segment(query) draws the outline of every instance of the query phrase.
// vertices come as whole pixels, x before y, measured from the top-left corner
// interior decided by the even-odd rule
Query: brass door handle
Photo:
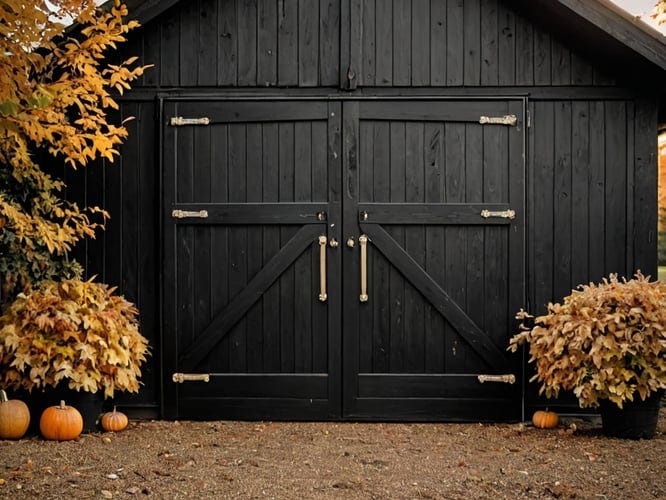
[[[323,302],[327,300],[326,273],[326,257],[327,237],[322,235],[323,236],[319,236],[318,240],[320,247],[320,289],[319,300]]]
[[[359,298],[360,302],[368,302],[367,285],[367,247],[368,237],[365,235],[360,235],[358,239],[360,247],[360,257],[361,261],[360,266],[361,277],[360,294]]]

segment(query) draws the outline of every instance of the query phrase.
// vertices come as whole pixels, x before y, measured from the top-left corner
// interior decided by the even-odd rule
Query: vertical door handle
[[[318,240],[320,248],[320,289],[319,300],[323,302],[327,300],[326,273],[326,263],[327,237],[322,235],[323,236],[319,236]]]
[[[360,295],[359,298],[360,302],[368,302],[367,285],[367,249],[368,237],[365,235],[360,235],[358,239],[360,247],[360,257],[361,261],[360,265],[361,275]]]

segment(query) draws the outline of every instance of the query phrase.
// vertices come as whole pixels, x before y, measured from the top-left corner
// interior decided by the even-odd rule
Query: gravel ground
[[[602,437],[598,419],[565,419],[556,430],[537,429],[528,424],[412,424],[320,423],[148,421],[132,422],[123,432],[87,434],[72,442],[48,442],[35,435],[18,441],[0,441],[0,497],[5,498],[226,498],[415,498],[446,499],[469,498],[666,498],[666,408],[662,408],[657,436],[653,440],[629,441]]]

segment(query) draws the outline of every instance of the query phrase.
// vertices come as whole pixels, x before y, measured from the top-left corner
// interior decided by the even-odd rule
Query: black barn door
[[[420,420],[483,420],[521,418],[520,366],[510,364],[505,349],[514,330],[513,315],[524,303],[525,222],[524,197],[524,104],[522,100],[376,100],[345,103],[343,112],[344,176],[344,273],[343,310],[344,416],[349,419]]]
[[[341,228],[339,193],[341,171],[340,132],[340,104],[314,101],[216,101],[168,100],[163,103],[163,237],[164,241],[163,328],[163,415],[168,418],[267,418],[308,419],[339,418],[341,413],[340,361],[340,251],[328,245]]]

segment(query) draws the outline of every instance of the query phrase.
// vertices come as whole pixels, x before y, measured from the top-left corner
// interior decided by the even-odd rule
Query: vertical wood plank
[[[590,278],[588,270],[589,250],[589,217],[588,194],[588,178],[590,166],[590,131],[589,102],[572,102],[572,142],[571,146],[572,152],[572,195],[571,199],[572,209],[572,222],[571,233],[575,241],[575,246],[572,250],[571,263],[571,279],[573,284],[588,283]]]
[[[281,370],[280,357],[280,280],[276,280],[263,294],[263,320],[264,350],[263,371],[277,373]],[[263,158],[262,163],[262,176],[263,180],[262,187],[263,192],[262,201],[266,203],[275,203],[279,201],[279,140],[278,124],[274,122],[263,124],[262,147]],[[263,229],[263,261],[264,265],[280,251],[280,228],[271,224]]]
[[[273,86],[277,84],[277,66],[278,48],[277,25],[277,4],[275,0],[258,0],[257,6],[258,30],[257,53],[257,84],[260,86]]]
[[[606,252],[606,266],[605,275],[612,272],[625,273],[626,253],[626,162],[627,135],[626,124],[626,103],[621,101],[607,101],[605,105],[605,130],[606,160],[605,164],[606,192],[605,204],[606,208],[605,240]]]
[[[571,53],[569,49],[560,43],[554,40],[552,44],[552,81],[553,85],[571,85]]]
[[[499,82],[499,25],[498,0],[481,0],[481,85],[488,86],[497,86]]]
[[[140,194],[138,182],[139,178],[139,171],[138,167],[141,149],[143,142],[138,133],[140,129],[140,104],[133,103],[127,105],[124,111],[136,117],[126,124],[127,131],[134,139],[129,146],[123,153],[120,163],[113,168],[121,168],[122,202],[122,213],[115,212],[116,217],[120,216],[122,237],[121,256],[121,291],[131,302],[136,302],[138,290],[138,277],[140,270],[138,264],[138,238],[139,228],[136,223],[139,216],[138,206]],[[69,184],[68,189],[75,189],[75,185]],[[84,176],[78,175],[82,180]]]
[[[515,85],[516,81],[516,22],[514,13],[509,8],[505,7],[503,1],[498,4],[499,18],[499,43],[498,57],[499,63],[499,85]]]
[[[217,69],[218,73],[217,78],[219,85],[228,86],[236,85],[238,80],[238,41],[236,0],[226,0],[219,3],[218,16],[218,28],[219,32],[218,41],[218,65]]]
[[[411,0],[393,0],[393,85],[400,86],[408,86],[411,82]]]
[[[193,86],[197,84],[198,69],[199,35],[199,0],[186,3],[180,10],[180,48],[179,57],[180,85],[185,86]]]
[[[410,45],[411,49],[411,65],[412,75],[411,84],[414,86],[425,86],[430,84],[430,64],[431,52],[430,29],[430,0],[412,0],[412,12],[411,41]]]
[[[399,373],[405,370],[405,358],[406,348],[404,322],[405,306],[405,280],[401,274],[395,267],[391,266],[389,277],[390,323],[390,367],[391,373]],[[405,122],[392,121],[389,126],[390,130],[390,203],[405,203],[406,150],[405,137]],[[405,240],[405,232],[404,227],[387,227],[387,230],[400,246],[404,248]]]
[[[571,138],[572,130],[571,103],[567,101],[555,103],[555,133],[554,142],[555,146],[553,199],[554,221],[553,225],[554,243],[554,271],[553,275],[554,285],[553,295],[557,301],[569,294],[573,286],[571,275],[571,266],[572,252],[577,251],[572,248],[572,207],[571,203],[572,179]]]
[[[319,29],[319,0],[299,0],[298,44],[299,86],[316,86],[318,82],[318,77]]]
[[[211,252],[211,228],[201,226],[193,228],[194,244],[192,259],[193,263],[194,325],[193,331],[196,336],[204,330],[212,318],[211,296],[212,264],[214,257]],[[199,203],[209,203],[211,199],[211,171],[212,167],[211,128],[194,128],[194,152],[193,183],[194,199]],[[217,367],[213,365],[214,361],[210,358],[204,363],[210,371],[216,371]]]
[[[198,74],[197,83],[201,86],[215,86],[217,82],[217,70],[218,26],[217,1],[209,0],[200,0],[199,17],[198,68]]]
[[[238,86],[255,86],[257,82],[257,9],[256,0],[239,0],[237,25],[238,31]]]
[[[168,12],[162,20],[161,29],[161,55],[159,63],[160,71],[160,84],[163,86],[175,86],[179,85],[179,78],[180,74],[179,67],[174,60],[174,54],[180,54],[180,16],[178,10],[173,9]]]
[[[657,196],[658,177],[657,162],[657,134],[653,133],[657,129],[658,119],[657,111],[658,107],[652,99],[645,98],[635,100],[634,152],[634,186],[633,205],[628,208],[633,211],[634,229],[633,237],[634,269],[639,269],[646,275],[657,276],[657,209],[658,205]]]
[[[247,170],[247,124],[240,123],[229,126],[229,154],[228,173],[229,201],[233,203],[246,203]],[[248,236],[246,227],[230,227],[228,244],[229,248],[228,284],[230,301],[247,285],[247,264]],[[229,339],[229,367],[232,372],[243,373],[247,371],[247,323],[246,318],[242,318],[230,331],[226,337]]]
[[[515,32],[516,38],[515,54],[516,74],[516,85],[534,85],[534,75],[533,28],[532,23],[520,16],[516,16],[516,28]]]
[[[593,81],[593,69],[589,62],[573,52],[571,54],[571,85],[592,85]]]
[[[444,170],[445,166],[444,157],[444,143],[445,139],[443,123],[426,123],[424,141],[426,169],[425,178],[425,203],[441,203],[445,201],[444,182]],[[428,301],[425,307],[425,337],[424,341],[425,351],[425,373],[444,373],[445,322],[442,316]],[[431,276],[439,285],[443,286],[445,277],[444,226],[428,226],[426,230],[426,269]]]
[[[213,226],[211,233],[211,273],[213,277],[211,281],[211,312],[216,313],[229,303],[229,226]],[[211,186],[210,190],[211,200],[216,203],[224,203],[229,201],[229,185],[228,181],[229,167],[229,144],[228,137],[229,127],[225,125],[213,125],[211,131]],[[221,373],[229,372],[229,348],[230,342],[228,334],[212,351],[209,359],[216,358],[216,366]]]
[[[425,345],[424,300],[420,293],[406,280],[404,296],[405,310],[405,329],[406,359],[405,370],[409,373],[423,373],[425,369]],[[406,124],[406,140],[405,201],[409,203],[424,203],[425,196],[424,123],[415,122]],[[425,268],[426,253],[425,242],[425,226],[408,226],[405,230],[405,250],[421,267]]]
[[[536,30],[534,34],[534,85],[551,85],[551,38],[549,34],[542,30]]]
[[[294,368],[296,372],[310,372],[312,368],[312,306],[317,296],[316,292],[318,283],[318,279],[313,283],[313,279],[318,277],[312,275],[312,256],[318,254],[319,247],[315,246],[298,257],[294,265],[295,286],[294,309]],[[301,122],[294,125],[294,202],[307,202],[312,200],[312,131],[310,122]],[[326,234],[324,225],[322,227],[322,235]]]
[[[468,1],[464,2],[463,9],[464,41],[464,76],[463,81],[465,86],[477,86],[480,84],[481,72],[481,23],[480,0]]]
[[[597,283],[604,275],[606,266],[605,261],[605,200],[606,196],[605,183],[605,170],[604,165],[606,160],[605,155],[605,114],[603,101],[591,101],[590,106],[590,137],[589,141],[590,155],[589,190],[588,196],[589,218],[590,229],[589,234],[589,279]]]
[[[636,127],[635,118],[636,114],[634,101],[627,101],[625,110],[626,120],[626,182],[625,186],[626,196],[626,221],[625,232],[626,242],[625,246],[626,250],[625,255],[625,276],[633,276],[636,270],[634,266],[634,247],[635,231],[634,204],[635,194],[634,190],[635,184],[635,125]]]
[[[162,51],[161,44],[161,30],[159,25],[156,25],[158,21],[154,21],[149,25],[149,29],[142,30],[143,54],[141,64],[148,65],[154,65],[149,70],[145,71],[142,78],[142,82],[144,86],[153,87],[158,86],[160,82],[161,66],[160,56]]]
[[[333,86],[338,83],[339,75],[340,47],[340,0],[320,0],[319,13],[319,29],[320,33],[319,40],[319,83],[323,86]]]
[[[377,307],[377,301],[375,281],[377,277],[375,266],[377,255],[373,250],[369,255],[367,273],[368,271],[371,302],[359,306],[359,324],[358,353],[359,365],[358,370],[362,373],[371,373],[373,369],[373,345],[380,345],[374,322],[374,312]],[[373,202],[374,156],[374,146],[375,122],[368,120],[361,120],[359,126],[359,136],[358,177],[359,181],[358,202]]]
[[[447,30],[446,63],[447,85],[452,86],[462,85],[464,80],[464,53],[465,49],[464,44],[464,4],[463,0],[447,0]]]
[[[446,73],[447,61],[446,57],[447,39],[447,2],[443,0],[439,1],[430,1],[430,83],[434,86],[445,86],[447,82]]]
[[[539,311],[543,311],[546,304],[553,299],[553,242],[553,184],[554,180],[553,169],[555,127],[554,106],[552,102],[535,103],[532,125],[535,129],[533,146],[534,150],[534,197],[532,234],[534,239],[534,266],[531,271],[535,276],[534,292],[535,296],[535,308]]]
[[[294,349],[294,337],[295,279],[293,265],[280,276],[280,367],[282,373],[293,373],[295,368]],[[295,153],[294,148],[295,134],[293,122],[282,122],[278,124],[279,142],[279,202],[294,202],[294,188],[295,174],[294,169]],[[286,244],[292,234],[292,230],[288,228],[281,228],[281,245]]]
[[[390,317],[392,304],[390,302],[389,288],[390,284],[390,272],[389,263],[370,245],[368,254],[372,256],[373,260],[372,288],[375,299],[372,303],[373,313],[373,372],[386,373],[391,369],[390,360],[391,343],[390,326],[392,322]],[[374,138],[373,142],[374,150],[374,170],[373,174],[374,182],[374,202],[387,202],[391,201],[390,184],[390,158],[391,136],[388,122],[376,122],[374,126]]]
[[[376,73],[375,85],[380,86],[392,85],[393,81],[393,37],[392,20],[393,16],[392,7],[392,2],[384,2],[381,7],[375,11],[376,19],[376,61],[375,65]]]
[[[483,144],[466,144],[465,123],[445,123],[445,189],[446,203],[463,203],[466,191],[466,182],[465,161],[467,148],[480,148]],[[466,240],[465,229],[458,226],[448,226],[444,228],[445,236],[445,266],[444,289],[457,304],[466,304],[466,285],[465,272],[467,265],[466,244],[462,243]],[[447,373],[457,373],[464,369],[467,354],[466,344],[451,324],[447,322],[445,330],[445,369]]]
[[[362,38],[361,53],[361,62],[362,66],[359,70],[359,85],[364,86],[374,86],[376,81],[376,42],[375,23],[376,19],[375,0],[363,0],[362,5],[361,34]]]
[[[251,123],[247,125],[246,137],[246,199],[248,203],[261,202],[263,197],[263,125],[259,123]],[[260,372],[263,367],[263,299],[253,304],[248,311],[246,318],[247,336],[247,372]],[[247,231],[247,278],[248,282],[263,268],[263,228],[259,226],[248,226]]]
[[[278,82],[280,86],[298,85],[298,2],[291,0],[278,0]]]

